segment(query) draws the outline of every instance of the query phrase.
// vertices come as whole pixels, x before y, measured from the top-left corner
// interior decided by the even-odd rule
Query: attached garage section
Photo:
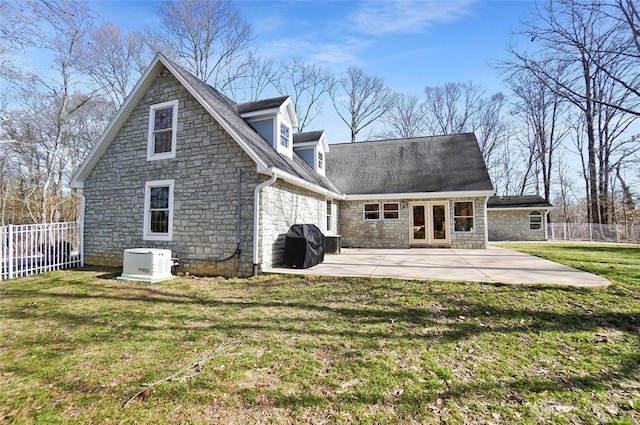
[[[487,205],[488,235],[490,241],[543,241],[548,239],[546,231],[549,211],[554,207],[538,195],[524,195],[522,196],[493,196],[489,198]]]

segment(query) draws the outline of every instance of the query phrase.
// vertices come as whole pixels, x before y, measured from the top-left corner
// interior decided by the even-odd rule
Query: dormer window
[[[324,167],[324,156],[322,152],[318,152],[318,169],[323,169]]]
[[[282,147],[288,148],[290,144],[290,128],[284,124],[280,124],[280,143]]]

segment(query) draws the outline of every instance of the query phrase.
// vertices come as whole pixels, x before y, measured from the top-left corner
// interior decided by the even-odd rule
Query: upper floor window
[[[290,128],[284,124],[280,124],[280,144],[285,147],[289,147],[290,139]]]
[[[175,158],[176,133],[177,124],[178,100],[170,101],[150,106],[147,160]]]
[[[324,167],[324,156],[322,152],[318,152],[318,169],[323,169]]]
[[[542,215],[540,211],[531,211],[529,215],[529,220],[530,230],[540,230],[542,227]]]
[[[454,202],[454,231],[459,232],[469,232],[473,231],[474,221],[473,201],[465,201],[463,202]]]
[[[143,240],[172,240],[173,206],[173,196],[174,180],[163,180],[161,181],[150,181],[145,184],[145,208],[143,224],[144,225]]]

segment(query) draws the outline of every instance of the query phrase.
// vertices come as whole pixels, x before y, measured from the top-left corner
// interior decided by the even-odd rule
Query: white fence
[[[54,223],[23,225],[10,225],[0,227],[0,280],[8,279],[57,270],[81,266],[83,262],[82,240],[81,235],[82,231],[80,222],[67,222],[65,223]]]
[[[583,223],[582,224],[562,223],[552,223],[547,226],[549,240],[571,240],[596,241],[622,243],[640,243],[640,225],[636,224],[626,225],[607,225]]]

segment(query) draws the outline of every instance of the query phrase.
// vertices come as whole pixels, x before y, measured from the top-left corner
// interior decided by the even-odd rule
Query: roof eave
[[[280,179],[296,186],[304,188],[316,193],[334,198],[343,200],[345,199],[345,195],[328,189],[318,185],[314,184],[292,174],[275,167],[270,167],[266,170],[261,171],[262,174],[271,175],[276,174]]]
[[[344,199],[348,201],[382,199],[396,200],[409,199],[423,199],[427,198],[431,199],[454,198],[477,197],[487,197],[496,193],[492,190],[474,190],[472,191],[459,191],[437,192],[423,192],[401,193],[388,193],[366,194],[346,194]]]

